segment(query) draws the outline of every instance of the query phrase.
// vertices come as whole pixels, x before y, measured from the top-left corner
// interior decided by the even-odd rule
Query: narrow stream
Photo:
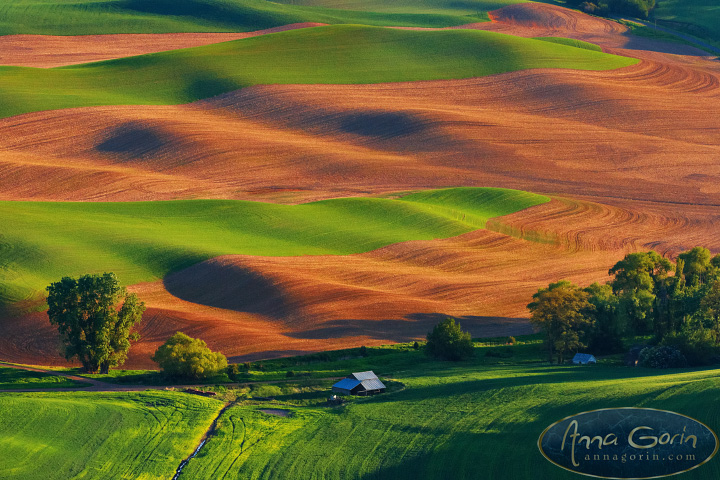
[[[217,425],[219,419],[228,408],[235,404],[235,402],[230,402],[223,407],[213,421],[210,427],[201,440],[199,444],[191,455],[182,461],[177,469],[175,474],[171,480],[178,480],[183,470],[192,459],[197,456],[197,455],[210,438],[210,437],[214,435]]]

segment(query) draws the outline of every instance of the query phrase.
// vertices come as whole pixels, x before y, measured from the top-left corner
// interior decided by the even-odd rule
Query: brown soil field
[[[493,12],[493,22],[476,26],[530,36],[566,36],[599,43],[608,51],[642,58],[637,66],[606,72],[532,70],[477,79],[373,85],[256,86],[185,106],[88,108],[36,113],[0,120],[0,198],[38,200],[152,200],[195,197],[252,199],[291,203],[348,195],[365,195],[457,185],[511,187],[553,195],[553,202],[489,222],[489,229],[446,240],[402,243],[361,255],[277,258],[230,256],[207,261],[155,283],[132,286],[150,306],[141,328],[143,340],[133,349],[128,367],[153,367],[148,356],[177,329],[198,336],[236,361],[304,352],[420,339],[439,318],[453,314],[477,337],[529,332],[525,306],[538,288],[563,277],[584,285],[608,280],[607,270],[627,252],[652,248],[670,255],[699,244],[720,252],[718,205],[720,201],[720,64],[689,47],[630,37],[623,26],[556,7],[529,3]],[[57,339],[43,313],[0,321],[0,359],[57,365]]]
[[[123,34],[64,36],[32,35],[14,35],[0,36],[0,65],[46,68],[93,62],[205,45],[246,38],[299,28],[305,28],[324,25],[317,23],[299,23],[252,32],[240,33],[184,33],[162,34]]]
[[[224,352],[232,361],[243,361],[361,345],[373,345],[421,339],[439,320],[451,314],[475,336],[517,335],[531,332],[525,307],[536,290],[550,282],[565,278],[582,285],[610,280],[606,271],[627,252],[652,248],[671,256],[692,246],[701,244],[720,252],[720,238],[716,235],[720,222],[715,206],[692,206],[681,211],[674,205],[617,200],[605,205],[589,201],[557,197],[552,202],[489,222],[489,231],[478,231],[444,240],[406,242],[363,254],[343,256],[269,257],[229,256],[215,258],[174,274],[161,281],[131,287],[150,307],[139,329],[143,339],[133,347],[127,367],[154,367],[149,357],[175,330],[203,338],[211,348]],[[0,357],[26,363],[64,364],[57,353],[57,336],[43,312],[0,322]]]

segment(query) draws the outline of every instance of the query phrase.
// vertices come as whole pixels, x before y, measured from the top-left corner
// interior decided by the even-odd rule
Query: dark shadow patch
[[[100,143],[95,146],[96,151],[126,159],[141,159],[153,156],[169,146],[175,143],[172,136],[158,128],[138,122],[128,122],[117,127],[105,133],[104,137]]]
[[[180,272],[166,276],[163,282],[165,287],[169,293],[183,300],[212,307],[262,315],[280,319],[288,317],[289,309],[282,291],[269,279],[254,271],[237,265],[224,265],[211,262],[203,262]]]
[[[343,132],[358,135],[383,139],[387,139],[394,138],[406,135],[411,135],[423,132],[426,128],[426,124],[419,119],[406,113],[396,112],[359,112],[343,115],[340,119],[338,129]]]
[[[186,94],[189,100],[198,100],[210,98],[222,94],[241,89],[245,86],[230,79],[218,77],[210,74],[204,74],[202,75],[196,75],[188,82],[188,86],[186,90]]]
[[[341,319],[324,322],[317,328],[300,332],[286,333],[289,337],[301,339],[324,339],[366,336],[375,339],[403,343],[423,338],[439,322],[449,317],[455,318],[474,338],[532,334],[533,330],[528,320],[524,318],[469,316],[456,317],[439,313],[418,313],[409,315],[402,319],[372,320],[350,319]]]

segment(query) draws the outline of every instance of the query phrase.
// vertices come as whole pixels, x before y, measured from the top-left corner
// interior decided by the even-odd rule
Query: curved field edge
[[[610,70],[637,64],[637,60],[550,42],[476,30],[414,31],[352,25],[300,29],[223,43],[94,63],[49,69],[21,67],[0,67],[0,96],[5,100],[0,107],[0,118],[37,111],[100,105],[163,105],[187,103],[253,85],[274,84],[360,84],[472,78],[528,69],[553,68],[584,70]]]
[[[3,433],[0,442],[5,454],[0,457],[0,476],[4,479],[25,479],[62,480],[70,478],[132,478],[148,480],[171,479],[179,463],[191,453],[223,405],[220,401],[185,394],[168,392],[114,393],[69,392],[65,393],[3,393],[0,397],[0,429]]]
[[[0,298],[5,304],[29,298],[63,276],[71,276],[94,272],[114,271],[126,285],[159,279],[169,273],[213,257],[228,254],[264,256],[341,255],[365,252],[399,242],[452,237],[484,227],[488,219],[505,215],[550,201],[549,197],[521,191],[493,188],[455,188],[414,193],[399,199],[379,198],[344,198],[297,205],[284,205],[234,200],[191,200],[160,202],[75,203],[71,202],[0,202],[0,219],[7,225],[14,225],[1,237]]]
[[[351,10],[320,6],[287,5],[263,0],[121,0],[108,1],[78,0],[71,2],[54,0],[5,0],[0,7],[0,35],[21,34],[74,35],[127,33],[232,32],[240,32],[277,27],[285,24],[311,22],[338,24],[394,25],[412,27],[447,27],[489,20],[486,11],[497,7],[498,2],[479,2],[471,7],[445,0],[446,6],[427,10],[408,7],[395,12],[385,11],[367,11],[363,8]]]
[[[716,430],[720,427],[720,418],[714,405],[720,386],[717,376],[718,370],[684,371],[662,374],[646,370],[603,366],[591,368],[541,366],[537,365],[482,367],[465,362],[460,365],[413,368],[392,375],[391,380],[403,382],[405,389],[361,400],[339,408],[291,408],[293,415],[286,418],[272,417],[260,413],[257,406],[238,406],[228,409],[219,420],[217,435],[207,444],[205,454],[188,464],[187,473],[205,479],[210,471],[216,479],[252,478],[256,479],[301,478],[445,479],[451,470],[453,479],[478,478],[478,467],[482,467],[484,478],[506,478],[569,479],[578,477],[543,460],[537,448],[537,438],[547,426],[570,415],[595,409],[632,406],[670,410],[694,417]],[[694,479],[716,478],[720,470],[716,461],[685,475]]]

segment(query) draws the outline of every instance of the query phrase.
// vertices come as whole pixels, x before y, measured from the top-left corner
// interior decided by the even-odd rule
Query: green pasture
[[[20,34],[71,35],[126,33],[225,32],[243,32],[270,28],[293,23],[310,22],[334,24],[354,24],[423,27],[447,27],[488,20],[486,12],[500,5],[517,2],[492,1],[452,2],[448,0],[436,0],[433,8],[414,8],[410,5],[398,10],[382,8],[379,1],[371,9],[358,5],[352,10],[335,8],[332,4],[315,6],[256,0],[4,0],[0,4],[0,35]]]
[[[167,480],[172,478],[179,463],[192,452],[223,405],[220,401],[185,394],[164,392],[130,393],[95,393],[74,392],[70,393],[0,393],[0,447],[3,453],[0,457],[0,478],[29,480],[108,479]]]
[[[340,255],[369,251],[397,242],[451,237],[484,227],[487,220],[550,201],[547,197],[521,191],[491,188],[456,188],[415,193],[399,199],[377,198],[343,198],[292,206],[257,202],[225,200],[194,200],[155,202],[82,203],[78,202],[0,202],[0,221],[3,225],[0,240],[0,297],[5,303],[21,300],[43,290],[50,283],[66,276],[114,271],[125,285],[158,279],[170,272],[219,255],[236,254],[265,256]]]
[[[525,0],[468,0],[464,1],[452,0],[280,0],[276,3],[295,6],[308,6],[355,11],[365,11],[385,13],[412,13],[454,15],[470,15],[495,10],[509,5],[528,2]]]
[[[34,389],[57,388],[69,388],[83,386],[87,386],[90,384],[77,382],[63,377],[40,372],[36,372],[0,366],[0,390],[15,389]]]
[[[0,67],[0,118],[35,111],[102,105],[182,104],[256,84],[355,84],[469,78],[533,68],[564,68],[586,70],[608,70],[635,64],[637,60],[566,45],[476,30],[412,31],[352,25],[344,25],[295,30],[224,43],[74,66],[45,69],[22,67]]]
[[[537,450],[537,438],[547,426],[570,415],[594,409],[631,406],[670,410],[696,418],[717,432],[720,428],[720,411],[715,407],[720,390],[720,369],[655,370],[620,366],[614,357],[594,366],[549,365],[543,361],[543,346],[536,336],[519,337],[515,345],[505,345],[505,338],[476,343],[474,358],[460,363],[432,360],[410,344],[355,349],[259,362],[268,378],[284,376],[286,368],[294,369],[294,377],[283,383],[210,386],[224,399],[237,402],[219,417],[214,435],[184,469],[180,479],[378,479],[463,479],[492,478],[553,480],[578,478],[546,461]],[[175,467],[192,452],[222,406],[221,401],[175,392],[115,393],[78,393],[0,394],[0,444],[6,454],[0,458],[0,479],[56,479],[171,478]],[[355,397],[342,406],[326,406],[332,380],[304,379],[304,373],[341,375],[372,368],[388,386],[388,393],[369,398]],[[688,479],[715,479],[720,473],[718,458],[682,476]],[[262,413],[261,409],[282,409],[290,413],[286,418]]]
[[[671,28],[686,32],[699,37],[714,41],[715,44],[720,45],[720,4],[715,0],[659,0],[651,18],[655,18],[679,23],[675,25],[667,25]]]
[[[187,466],[189,478],[207,478],[211,471],[214,479],[264,479],[285,478],[308,479],[465,479],[492,478],[549,480],[579,478],[545,461],[535,444],[541,432],[552,423],[575,413],[602,408],[636,406],[670,410],[694,417],[717,431],[720,427],[720,413],[715,406],[720,389],[719,370],[681,371],[664,372],[613,366],[575,367],[571,366],[525,365],[480,366],[473,361],[457,364],[436,362],[400,371],[377,370],[405,387],[369,399],[358,399],[341,408],[288,406],[289,398],[279,396],[277,405],[242,404],[228,409],[220,419],[218,435],[207,444],[204,452]],[[689,479],[714,479],[720,475],[720,463],[716,460],[682,476]],[[290,409],[293,416],[286,418],[268,416],[257,409],[274,407]]]

